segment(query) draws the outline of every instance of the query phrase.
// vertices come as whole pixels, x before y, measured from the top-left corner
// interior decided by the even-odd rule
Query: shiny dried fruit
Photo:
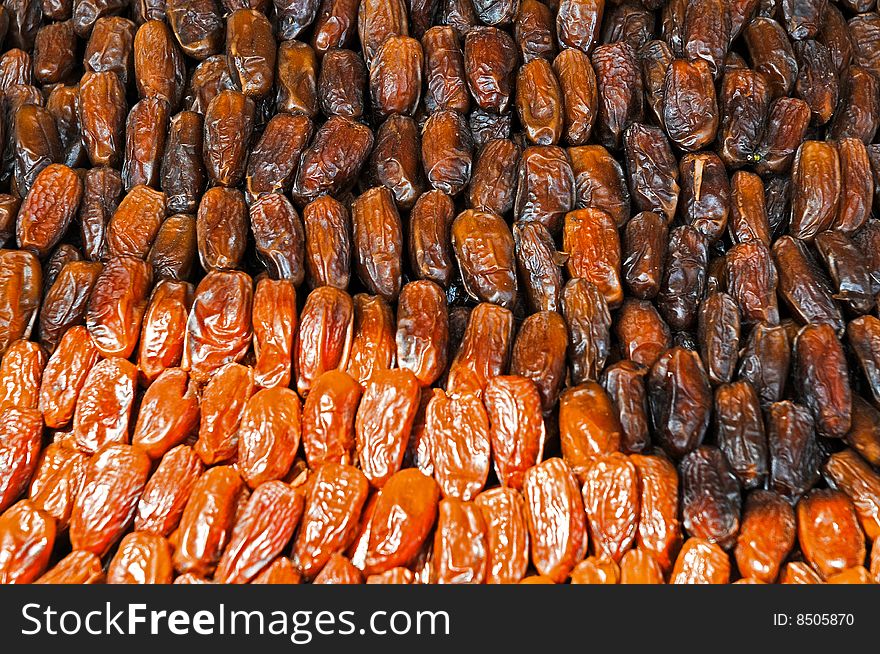
[[[86,453],[93,454],[107,444],[127,444],[129,440],[129,422],[135,398],[138,371],[135,365],[124,359],[115,357],[100,360],[91,368],[86,376],[77,399],[73,423],[73,435],[77,448]]]
[[[46,569],[49,563],[56,536],[56,528],[54,519],[40,510],[30,500],[22,500],[7,510],[0,514],[0,584],[27,584],[37,579]]]
[[[528,565],[529,555],[528,545],[529,537],[522,494],[511,488],[499,487],[482,492],[473,501],[481,511],[486,530],[486,555],[487,561],[485,582],[491,584],[516,583],[524,577]]]
[[[155,533],[167,537],[171,535],[177,527],[191,493],[198,479],[204,471],[204,466],[195,451],[187,445],[179,445],[164,455],[146,485],[138,502],[134,522],[135,531]]]
[[[429,535],[437,516],[440,491],[436,482],[415,469],[405,469],[391,476],[379,493],[375,506],[366,526],[368,533],[366,549],[362,567],[365,574],[377,574],[398,566],[406,566],[416,557]]]
[[[127,530],[133,521],[138,502],[150,473],[150,461],[148,456],[137,448],[119,443],[109,443],[95,453],[86,465],[84,481],[74,503],[69,529],[71,544],[75,550],[85,550],[103,556]]]
[[[468,501],[474,498],[485,486],[489,470],[491,445],[489,419],[480,397],[470,393],[455,395],[434,395],[427,408],[426,433],[430,445],[435,477],[444,496],[449,496]]]
[[[521,489],[524,472],[541,460],[545,438],[545,429],[540,407],[540,396],[534,383],[525,377],[511,376],[498,376],[488,380],[483,398],[489,420],[492,451],[496,473],[503,486]]]
[[[230,466],[216,466],[205,472],[195,484],[182,515],[176,538],[177,543],[173,559],[175,570],[179,573],[192,573],[203,577],[213,572],[232,534],[237,508],[246,489],[238,472]]]
[[[293,463],[301,438],[301,403],[295,392],[288,388],[276,387],[262,389],[249,398],[243,412],[238,433],[238,469],[245,482],[253,489],[265,482],[284,478]]]
[[[147,383],[151,383],[165,370],[179,365],[183,354],[185,329],[188,314],[193,302],[193,286],[187,282],[167,280],[161,281],[154,287],[150,302],[144,316],[138,349],[138,365],[141,376]]]
[[[107,260],[96,281],[90,296],[86,316],[86,324],[94,344],[103,356],[127,358],[134,352],[138,339],[152,281],[152,265],[132,256],[118,256]]]
[[[295,363],[297,374],[297,390],[301,396],[306,397],[312,385],[326,370],[344,369],[349,361],[349,354],[352,348],[352,341],[354,305],[351,297],[346,293],[330,286],[322,286],[309,293],[300,317],[300,327],[295,349]]]
[[[680,463],[680,470],[682,489],[681,507],[684,529],[693,537],[704,539],[727,549],[733,548],[738,533],[741,504],[740,486],[723,452],[715,447],[704,445],[686,455]]]
[[[254,372],[252,368],[235,363],[227,363],[215,371],[202,391],[200,406],[200,425],[198,438],[193,448],[206,465],[210,465],[234,459],[238,451],[238,431],[245,407],[255,389]]]
[[[106,584],[170,584],[173,578],[172,557],[172,545],[163,537],[155,534],[134,532],[126,535],[122,540],[117,551],[108,566]]]
[[[558,583],[565,581],[574,567],[583,557],[587,549],[588,537],[583,501],[575,479],[567,465],[560,458],[550,458],[528,470],[524,477],[524,491],[526,515],[530,538],[530,548],[532,561],[539,573]]]
[[[212,373],[226,363],[240,361],[251,345],[253,282],[248,274],[238,271],[212,271],[203,278],[196,289],[193,304],[187,321],[182,368],[188,371],[196,382],[206,382]]]
[[[268,481],[257,486],[237,518],[227,546],[219,561],[214,579],[221,583],[247,583],[252,580],[271,564],[272,560],[283,550],[293,535],[302,515],[304,502],[302,494],[280,481]]]
[[[677,346],[666,351],[653,366],[648,381],[648,394],[653,423],[661,445],[670,456],[680,458],[700,444],[708,426],[712,403],[711,390],[707,376],[696,352]]]
[[[728,555],[717,545],[699,538],[689,538],[684,544],[677,558],[670,579],[670,583],[677,584],[724,584],[729,583],[730,575],[730,561]]]
[[[768,408],[767,427],[767,436],[770,454],[770,486],[785,497],[794,499],[803,494],[819,480],[819,452],[816,440],[814,422],[810,412],[802,406],[789,401],[772,403]]]
[[[849,568],[863,563],[866,555],[864,538],[852,503],[846,495],[840,491],[824,489],[816,489],[799,501],[797,507],[798,537],[800,547],[807,561],[825,578]]]
[[[371,484],[378,488],[382,488],[389,478],[401,468],[413,421],[419,405],[420,389],[418,381],[410,370],[375,371],[368,381],[356,415],[355,424],[357,451],[361,467]]]
[[[865,534],[871,540],[880,535],[880,476],[857,454],[851,450],[846,449],[830,456],[824,465],[823,474],[830,486],[842,490],[852,501]]]
[[[475,210],[468,210],[458,215],[451,227],[452,243],[465,288],[470,295],[478,301],[495,303],[512,310],[516,296],[517,286],[513,237],[506,223],[497,215]]]
[[[595,461],[587,470],[584,476],[583,496],[592,545],[597,556],[610,558],[618,564],[624,554],[635,542],[640,509],[639,504],[639,491],[637,469],[625,454],[613,453]]]
[[[800,395],[803,404],[809,407],[815,420],[817,432],[822,436],[842,438],[850,429],[852,396],[845,354],[841,344],[831,327],[826,324],[811,324],[803,328],[798,334],[794,344],[795,361]]]
[[[532,314],[521,323],[512,350],[510,364],[510,373],[530,379],[535,383],[541,399],[542,411],[547,412],[555,405],[565,381],[566,371],[566,352],[568,344],[567,328],[564,319],[555,311],[545,311]]]
[[[369,484],[363,474],[354,467],[333,462],[327,462],[318,467],[314,478],[311,482],[300,527],[293,548],[293,558],[296,565],[306,578],[312,578],[324,567],[334,553],[344,551],[357,537],[358,523],[369,492]]]
[[[25,198],[19,211],[17,219],[17,243],[20,248],[30,250],[43,259],[63,236],[78,210],[83,193],[83,185],[78,175],[71,169],[61,164],[50,164],[39,172]]]
[[[178,368],[169,368],[162,372],[149,387],[142,397],[131,443],[140,448],[154,460],[160,459],[171,449],[180,444],[197,431],[199,420],[199,399],[196,385],[190,381],[187,373]]]

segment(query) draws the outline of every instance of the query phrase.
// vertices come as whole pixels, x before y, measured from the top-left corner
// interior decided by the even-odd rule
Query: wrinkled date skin
[[[172,449],[163,456],[146,485],[138,502],[134,522],[135,531],[154,533],[167,537],[176,529],[196,482],[204,471],[204,466],[192,447],[181,445]]]
[[[294,200],[302,205],[325,193],[333,195],[348,188],[355,180],[358,173],[366,161],[375,140],[369,128],[343,116],[333,116],[327,120],[317,132],[310,145],[302,154],[292,190]]]
[[[253,128],[255,106],[252,99],[239,92],[232,90],[224,90],[212,99],[205,112],[203,146],[203,154],[207,172],[211,180],[218,184],[226,186],[235,186],[244,178],[246,163],[246,150]]]
[[[220,559],[214,578],[221,583],[247,583],[262,572],[285,547],[292,537],[303,513],[304,500],[303,495],[281,481],[267,481],[256,488],[237,518],[229,542]]]
[[[41,441],[41,418],[38,410],[5,405],[0,411],[0,460],[3,464],[0,474],[0,512],[13,504],[18,497],[26,488],[37,466]]]
[[[76,214],[83,192],[83,184],[79,177],[73,170],[61,164],[50,164],[37,175],[21,206],[17,219],[17,243],[20,248],[30,250],[42,258],[57,244]]]
[[[99,358],[99,354],[85,327],[76,326],[69,329],[62,338],[58,346],[49,358],[43,370],[40,385],[38,406],[43,415],[46,427],[55,428],[66,426],[73,417],[75,405],[88,373]]]
[[[40,383],[47,358],[45,351],[36,343],[22,340],[13,343],[4,356],[0,365],[0,406],[9,405],[24,409],[38,409]]]
[[[628,291],[641,300],[654,299],[660,289],[668,239],[668,230],[665,219],[655,212],[641,212],[629,220],[621,237],[622,243],[622,277]]]
[[[483,404],[478,395],[467,393],[454,396],[442,394],[433,396],[427,408],[426,433],[430,446],[435,477],[444,497],[454,497],[467,501],[472,500],[485,487],[490,465],[490,450],[491,444],[489,420]]]
[[[253,294],[253,283],[251,277],[239,271],[213,271],[204,277],[196,289],[193,304],[187,320],[182,367],[199,383],[206,381],[212,373],[226,363],[240,361],[244,356],[250,344],[252,329],[251,319]]]
[[[361,469],[374,487],[381,488],[401,467],[420,399],[420,386],[418,380],[410,370],[402,369],[377,371],[369,378],[358,408],[355,423],[357,453]]]
[[[591,61],[597,78],[598,96],[597,136],[600,143],[607,148],[618,148],[624,131],[630,123],[641,121],[643,117],[643,94],[641,69],[639,65],[636,52],[630,44],[621,41],[598,46],[592,54]]]
[[[177,368],[171,368],[164,371],[150,386],[142,397],[137,420],[132,438],[132,444],[139,447],[154,460],[160,459],[167,451],[180,444],[197,431],[199,420],[198,394],[195,384],[190,381],[187,373]]]
[[[302,216],[304,228],[305,246],[304,251],[306,271],[306,278],[312,288],[328,285],[344,290],[348,286],[351,275],[351,237],[348,211],[344,205],[329,196],[322,196],[303,208]],[[293,224],[291,231],[267,232],[272,234],[272,254],[266,258],[274,263],[280,273],[285,272],[294,273],[296,269],[291,265],[295,260],[291,255],[297,253],[295,240],[289,237],[296,232],[298,224]],[[253,230],[257,224],[252,216],[251,223]]]
[[[698,307],[705,288],[707,270],[708,244],[706,238],[692,226],[682,226],[671,230],[660,291],[657,299],[658,309],[672,328],[680,330],[689,329],[697,319]]]
[[[797,498],[811,488],[819,479],[819,451],[815,433],[815,424],[809,411],[804,407],[789,401],[775,402],[768,408],[767,433],[770,457],[770,484],[773,489],[788,498]]]
[[[518,61],[517,49],[510,35],[494,27],[480,27],[468,31],[464,41],[464,60],[467,83],[478,106],[485,110],[500,113],[508,107],[513,93],[513,74]]]
[[[374,372],[378,370],[386,370],[392,368],[396,355],[395,325],[393,312],[386,301],[379,296],[373,296],[361,293],[353,298],[354,314],[352,332],[350,339],[350,352],[347,363],[341,363],[340,368],[345,367],[347,373],[353,377],[364,388]]]
[[[422,386],[430,386],[441,376],[447,365],[449,333],[448,317],[445,295],[440,287],[430,281],[424,280],[410,283],[404,286],[398,301],[396,343],[397,347],[396,359],[398,367],[412,371]]]
[[[518,168],[518,182],[514,210],[516,217],[521,221],[538,221],[552,233],[556,234],[562,226],[565,214],[574,208],[576,196],[576,181],[570,160],[565,150],[557,146],[530,146],[523,151]]]
[[[598,287],[585,279],[575,277],[566,284],[562,294],[562,311],[568,327],[569,343],[568,353],[570,365],[571,381],[575,384],[590,380],[597,380],[610,353],[610,334],[611,318],[606,298]]]
[[[555,311],[543,311],[531,315],[521,324],[512,349],[510,364],[510,373],[530,379],[535,383],[541,399],[542,411],[546,413],[555,405],[565,380],[566,368],[566,353],[568,345],[568,335],[565,320]]]
[[[828,484],[846,493],[854,505],[863,530],[869,539],[873,539],[880,535],[880,477],[858,454],[851,450],[846,449],[830,456],[823,468],[823,474]]]
[[[698,319],[698,340],[700,344],[700,354],[710,382],[717,384],[729,382],[734,374],[739,347],[740,333],[740,316],[735,302],[728,294],[719,292],[708,295],[701,304]]]
[[[466,502],[453,498],[444,498],[439,504],[433,551],[431,557],[431,579],[433,583],[444,584],[480,584],[485,580],[487,565],[487,543],[486,526],[479,508],[474,502]]]
[[[30,252],[7,250],[0,250],[0,354],[4,353],[11,343],[19,339],[29,337],[40,302],[40,291],[42,283],[42,272],[36,256]]]
[[[125,444],[109,443],[95,454],[87,463],[82,487],[75,501],[70,521],[70,539],[74,549],[89,551],[102,557],[131,525],[140,498],[150,473],[150,461],[147,455],[137,448]]]
[[[680,463],[680,472],[682,488],[682,506],[683,526],[690,536],[705,539],[726,549],[733,548],[739,528],[741,499],[739,482],[732,471],[723,452],[718,448],[704,445],[685,456]]]
[[[663,352],[672,345],[672,337],[669,327],[654,307],[651,302],[642,300],[627,300],[618,312],[615,329],[620,344],[621,356],[641,365],[648,366],[653,366]]]
[[[524,577],[528,566],[529,556],[528,542],[529,538],[523,497],[520,493],[510,487],[499,487],[482,492],[474,501],[481,512],[486,529],[487,561],[485,582],[490,584],[509,583],[517,583]]]
[[[681,544],[681,533],[678,512],[679,478],[675,466],[666,458],[662,456],[633,454],[630,458],[637,470],[639,482],[639,501],[640,513],[638,524],[637,540],[638,548],[647,551],[664,571],[671,570]]]
[[[183,354],[185,328],[188,314],[193,302],[194,290],[190,283],[170,280],[162,280],[155,286],[144,316],[138,349],[138,365],[141,379],[150,384],[165,370],[179,365]]]
[[[53,518],[39,509],[30,500],[22,500],[0,516],[0,584],[27,584],[37,579],[47,568],[56,537],[56,526]]]
[[[103,356],[127,358],[133,353],[137,343],[152,281],[153,272],[150,264],[131,256],[120,256],[109,259],[105,264],[95,283],[90,297],[86,314],[86,325],[95,345]]]
[[[89,298],[103,266],[97,262],[72,261],[65,264],[51,285],[45,293],[39,316],[39,332],[41,345],[51,352],[56,348],[59,342],[69,329],[83,323],[86,315]]]
[[[302,439],[306,458],[311,468],[316,469],[326,462],[333,462],[348,465],[354,460],[355,435],[354,428],[355,417],[362,393],[360,385],[349,375],[343,371],[330,370],[320,376],[303,404]]]
[[[92,367],[86,376],[77,399],[73,423],[73,437],[78,449],[90,455],[105,445],[113,443],[122,444],[129,442],[129,422],[134,403],[137,383],[137,368],[129,361],[119,358],[110,358],[101,360]]]
[[[774,259],[779,276],[779,294],[793,316],[800,324],[824,323],[833,327],[836,332],[842,332],[844,323],[839,306],[834,301],[830,285],[804,242],[789,236],[783,236],[774,243],[772,250]]]
[[[618,450],[621,436],[621,427],[610,398],[601,386],[595,382],[588,382],[568,389],[561,396],[559,402],[559,434],[563,459],[581,482],[588,470],[595,461]]]
[[[768,476],[768,450],[759,398],[753,386],[745,381],[737,381],[730,384],[724,384],[715,389],[714,422],[717,444],[726,457],[734,473],[744,488],[761,487]]]
[[[106,584],[168,584],[173,580],[172,547],[166,539],[156,534],[133,532],[124,537],[108,567]]]
[[[816,489],[799,501],[797,506],[798,542],[807,561],[825,578],[849,568],[863,563],[866,555],[865,543],[853,504],[843,492],[826,489]]]
[[[201,576],[209,575],[214,571],[231,536],[235,520],[236,510],[245,488],[240,475],[234,468],[227,466],[217,466],[210,469],[201,476],[194,486],[182,515],[176,537],[177,545],[173,558],[175,570],[179,573],[191,573]]]
[[[517,281],[514,250],[514,239],[506,223],[498,215],[474,210],[469,210],[460,214],[452,224],[451,233],[452,242],[458,264],[466,290],[476,301],[491,302],[512,310],[517,292]]]
[[[510,311],[494,304],[481,303],[471,311],[456,355],[450,366],[446,387],[446,391],[452,394],[481,392],[490,378],[505,373],[509,365],[514,329],[514,318]]]
[[[570,277],[586,279],[596,285],[604,296],[609,308],[615,309],[622,303],[623,290],[620,278],[621,260],[619,235],[615,224],[609,214],[598,209],[588,208],[570,212],[566,215],[563,231],[563,247],[568,256],[567,267]]]
[[[648,380],[648,395],[653,423],[661,446],[672,457],[679,458],[691,451],[701,443],[709,423],[712,404],[712,396],[709,382],[697,353],[678,346],[666,351],[652,367]]]
[[[740,529],[735,550],[735,558],[740,574],[744,577],[753,579],[766,583],[772,583],[777,579],[781,566],[794,544],[796,535],[795,515],[791,505],[780,496],[772,491],[758,489],[751,492],[747,497],[744,506]]]
[[[238,470],[249,487],[254,489],[265,482],[284,478],[290,469],[301,439],[301,403],[295,392],[288,388],[277,387],[261,389],[249,398],[243,412],[238,434]]]
[[[718,109],[712,75],[708,63],[700,58],[694,62],[683,60],[674,60],[667,70],[663,87],[664,104],[663,121],[670,138],[681,148],[690,151],[700,150],[714,139],[718,126]]]
[[[252,314],[253,320],[253,343],[255,362],[254,367],[255,381],[258,386],[265,388],[284,387],[289,386],[292,376],[291,368],[294,336],[297,328],[296,297],[295,287],[286,279],[275,280],[264,278],[258,281],[255,289]]]
[[[382,185],[369,190],[357,198],[351,205],[352,241],[355,257],[355,267],[360,279],[370,292],[381,296],[389,301],[397,300],[402,283],[403,243],[403,230],[400,216],[397,210],[391,190]]]
[[[404,469],[391,476],[380,492],[366,526],[368,532],[367,545],[364,558],[361,564],[363,570],[367,575],[382,573],[394,567],[408,565],[418,554],[429,535],[437,517],[440,492],[437,482],[414,469]]]
[[[629,361],[620,361],[607,367],[602,376],[601,383],[611,399],[621,425],[621,442],[622,450],[629,453],[641,452],[647,450],[650,444],[650,433],[649,418],[645,380],[648,370],[645,366]]]
[[[411,269],[418,278],[431,281],[446,289],[452,280],[455,264],[451,244],[451,226],[455,216],[455,209],[453,201],[449,195],[436,188],[421,194],[410,212],[408,249]]]
[[[849,430],[851,422],[852,395],[845,355],[840,342],[831,327],[825,324],[807,325],[798,333],[794,346],[796,372],[800,381],[800,393],[803,404],[810,408],[816,423],[817,432],[821,435],[834,438],[842,438]]]
[[[559,264],[560,255],[557,253],[553,237],[543,225],[537,222],[518,221],[513,228],[513,233],[517,270],[530,306],[533,311],[558,311],[560,307],[563,281],[561,268]]]
[[[530,548],[532,561],[539,573],[548,577],[555,583],[563,582],[577,563],[583,559],[589,540],[583,502],[580,491],[569,467],[560,458],[550,458],[528,470],[525,475],[523,489],[526,515],[530,538]],[[546,510],[550,506],[555,508],[551,511]]]
[[[346,368],[352,346],[352,338],[354,315],[354,305],[351,297],[345,292],[329,286],[324,286],[316,289],[309,294],[301,314],[299,332],[295,349],[297,377],[296,384],[298,393],[305,398],[313,384],[326,370]]]
[[[346,550],[357,536],[358,522],[369,492],[369,483],[360,471],[350,465],[328,462],[318,468],[307,497],[300,527],[293,548],[293,560],[306,579],[313,578],[329,560],[332,554]]]
[[[200,401],[200,424],[198,437],[194,449],[207,466],[233,459],[238,450],[238,430],[246,404],[256,388],[253,368],[235,363],[227,363],[214,372],[202,391]]]
[[[639,504],[639,491],[637,469],[626,455],[618,452],[597,460],[586,472],[582,491],[592,545],[597,556],[610,559],[619,563],[624,554],[635,542],[640,509]]]
[[[521,489],[525,472],[542,458],[545,435],[545,428],[540,406],[540,396],[534,383],[527,378],[514,376],[499,376],[491,379],[487,384],[483,398],[489,420],[493,459],[497,476],[504,486]]]
[[[727,584],[730,580],[730,563],[728,555],[720,546],[700,538],[692,537],[684,543],[673,568],[670,579],[670,583],[677,584]]]

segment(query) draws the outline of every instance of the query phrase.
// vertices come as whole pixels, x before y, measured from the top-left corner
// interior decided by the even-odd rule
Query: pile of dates
[[[0,583],[880,583],[880,219],[880,52],[880,16],[873,0],[5,0],[0,7],[0,542]]]

